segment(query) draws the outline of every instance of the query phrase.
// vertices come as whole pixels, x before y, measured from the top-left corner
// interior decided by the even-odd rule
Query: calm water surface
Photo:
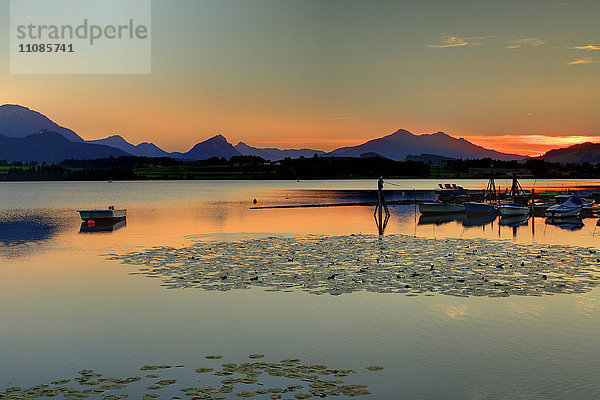
[[[130,274],[136,268],[105,259],[102,254],[127,252],[161,245],[184,246],[195,240],[228,240],[276,234],[293,235],[318,234],[326,235],[377,234],[372,207],[346,207],[250,210],[254,197],[260,205],[335,203],[371,200],[371,194],[357,191],[375,187],[376,181],[344,181],[84,182],[0,183],[0,388],[33,385],[73,376],[81,369],[96,369],[108,374],[130,376],[143,364],[166,363],[202,366],[204,354],[221,354],[234,362],[244,360],[251,353],[264,353],[269,360],[297,357],[303,361],[359,370],[352,380],[369,385],[373,399],[503,398],[598,398],[600,394],[600,293],[597,289],[587,294],[504,298],[407,297],[402,295],[358,292],[339,296],[315,296],[303,292],[273,293],[258,289],[211,292],[199,290],[166,290],[158,280]],[[437,238],[458,237],[600,247],[600,232],[595,219],[582,219],[582,225],[554,226],[539,217],[517,226],[502,226],[499,220],[425,219],[411,206],[394,206],[386,232]],[[110,204],[128,209],[127,224],[106,232],[86,233],[75,210],[82,208],[104,208]],[[525,186],[571,188],[591,183],[587,181],[545,182],[521,182]],[[438,181],[397,181],[397,190],[432,189]],[[455,182],[469,188],[485,187],[486,181]],[[383,365],[385,370],[375,373],[363,370],[366,365]]]

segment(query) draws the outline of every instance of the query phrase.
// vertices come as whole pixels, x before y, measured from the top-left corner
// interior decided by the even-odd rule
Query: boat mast
[[[489,200],[491,201],[496,198],[496,187],[495,183],[494,176],[493,164],[491,164],[491,172],[486,191],[486,193],[489,193]],[[486,195],[484,193],[484,201],[485,199]]]
[[[510,193],[513,198],[519,195],[523,192],[523,189],[517,179],[517,173],[513,171],[512,178],[512,186],[510,192]]]

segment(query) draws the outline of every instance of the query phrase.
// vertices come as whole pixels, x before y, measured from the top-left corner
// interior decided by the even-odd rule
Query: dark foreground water
[[[333,370],[351,369],[357,372],[340,377],[322,375],[326,378],[367,385],[373,399],[407,398],[501,399],[598,398],[600,391],[600,293],[597,288],[568,294],[496,297],[458,297],[438,291],[416,295],[357,290],[337,295],[311,293],[291,284],[289,290],[265,291],[265,287],[251,285],[248,289],[206,290],[201,287],[164,286],[164,275],[134,274],[144,267],[112,260],[106,254],[142,253],[155,246],[188,247],[197,241],[244,242],[269,237],[302,239],[310,235],[325,236],[376,235],[371,207],[250,210],[254,197],[262,205],[346,202],[367,198],[354,190],[373,188],[373,181],[266,182],[229,182],[0,183],[0,392],[13,386],[28,387],[78,375],[79,370],[95,370],[113,378],[139,377],[143,380],[109,394],[130,393],[129,399],[156,392],[164,398],[185,397],[182,387],[203,385],[219,387],[224,376],[194,373],[195,368],[220,368],[222,363],[274,362],[297,357],[305,365],[322,364]],[[600,247],[596,220],[585,219],[560,226],[548,224],[541,218],[509,224],[496,220],[422,219],[411,205],[390,208],[392,215],[385,234],[401,234],[423,238],[487,239],[497,241],[499,251],[509,245],[551,246],[557,254],[563,246]],[[128,209],[127,224],[90,229],[82,227],[76,209],[106,206],[110,204]],[[233,265],[256,255],[254,261],[273,257],[274,248],[265,248],[263,256],[256,249],[229,253]],[[432,188],[437,181],[394,181],[407,190]],[[263,387],[250,383],[238,383],[227,398]],[[159,389],[146,389],[159,379],[178,379],[178,383]],[[361,248],[339,246],[339,253],[361,258]],[[186,367],[146,371],[139,370],[145,364]],[[575,186],[577,182],[544,182],[559,187]],[[466,187],[485,186],[485,182],[456,182]],[[258,378],[266,387],[286,384],[265,379]],[[89,393],[90,398],[102,398],[109,393]],[[383,366],[383,371],[369,371],[367,366]],[[224,358],[210,361],[205,355],[220,355]],[[300,391],[279,394],[290,399]],[[262,354],[265,358],[249,359],[249,354]],[[270,398],[268,393],[253,398]],[[74,387],[95,387],[75,383]]]

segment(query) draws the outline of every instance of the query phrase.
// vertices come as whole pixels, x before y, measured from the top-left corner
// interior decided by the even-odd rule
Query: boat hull
[[[458,204],[433,203],[420,203],[419,206],[419,211],[423,214],[437,214],[460,213],[465,212],[465,206]]]
[[[476,202],[468,202],[464,205],[467,213],[475,213],[496,214],[497,210],[495,206],[491,204]]]
[[[558,218],[567,217],[578,216],[582,210],[584,208],[582,207],[578,207],[576,208],[564,211],[557,210],[553,210],[550,208],[546,210],[544,215],[547,217]]]
[[[126,209],[116,210],[109,210],[78,210],[79,213],[83,221],[96,220],[115,221],[122,220],[126,218]]]

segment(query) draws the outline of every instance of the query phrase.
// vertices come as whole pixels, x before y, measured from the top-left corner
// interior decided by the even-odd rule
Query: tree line
[[[508,176],[516,171],[521,177],[542,178],[594,178],[600,176],[600,164],[568,164],[550,163],[540,159],[530,159],[523,161],[501,161],[488,158],[475,160],[449,160],[441,162],[405,161],[396,161],[381,157],[354,158],[332,157],[315,157],[269,161],[257,156],[234,156],[229,159],[214,157],[201,161],[184,161],[165,157],[155,158],[130,156],[122,157],[114,157],[92,160],[65,160],[57,164],[39,165],[32,163],[0,163],[0,180],[16,181],[25,180],[128,180],[151,179],[326,179],[349,178],[377,178],[381,176],[389,178],[487,178],[493,173],[495,177]]]

